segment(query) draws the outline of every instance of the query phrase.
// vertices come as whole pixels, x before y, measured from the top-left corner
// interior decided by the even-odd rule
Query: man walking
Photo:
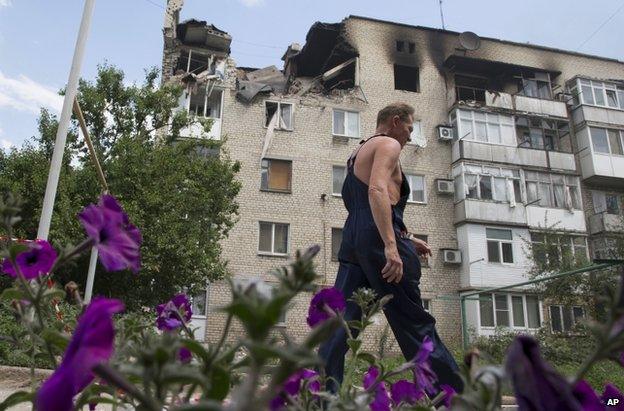
[[[340,265],[335,284],[347,300],[360,287],[373,288],[379,297],[389,294],[394,296],[383,310],[406,360],[414,358],[426,335],[433,341],[434,349],[430,356],[431,365],[438,378],[438,384],[449,384],[460,393],[464,385],[456,372],[458,368],[452,356],[439,338],[435,328],[435,319],[423,309],[419,286],[421,269],[417,254],[431,255],[431,250],[426,243],[409,235],[403,220],[403,212],[411,189],[400,167],[399,156],[402,149],[411,138],[414,108],[404,103],[394,103],[378,112],[376,133],[359,145],[347,162],[347,173],[342,190],[342,197],[349,214],[344,226],[342,242],[338,256]],[[342,384],[345,356],[348,349],[345,329],[340,329],[318,349],[325,364],[326,375]],[[348,301],[344,316],[347,321],[361,317],[361,311],[355,303]],[[338,387],[330,378],[328,385],[330,391],[336,392]]]

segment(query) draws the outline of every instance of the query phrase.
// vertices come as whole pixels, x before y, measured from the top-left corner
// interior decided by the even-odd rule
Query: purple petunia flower
[[[287,379],[284,383],[281,392],[275,397],[271,401],[269,405],[272,411],[278,411],[286,407],[288,403],[286,398],[286,394],[292,397],[296,397],[299,393],[302,385],[302,383],[306,384],[310,393],[316,393],[320,391],[320,382],[318,379],[319,375],[316,371],[308,369],[303,369],[296,372]]]
[[[312,299],[309,308],[307,322],[310,327],[315,327],[330,318],[331,314],[328,310],[329,309],[337,313],[342,312],[346,309],[346,304],[345,299],[341,291],[334,287],[328,288],[319,291]]]
[[[443,402],[445,406],[445,407],[450,408],[452,399],[457,393],[454,388],[449,385],[443,383],[440,387],[444,393]]]
[[[604,410],[604,406],[600,398],[596,394],[591,386],[585,381],[581,380],[574,386],[573,391],[573,395],[578,401],[583,411],[600,411]]]
[[[185,294],[178,294],[166,303],[158,305],[156,308],[158,317],[157,316],[156,324],[158,329],[170,331],[178,328],[189,321],[190,321],[192,314],[191,304],[188,298]]]
[[[375,394],[374,398],[372,402],[369,406],[372,411],[390,411],[391,402],[389,401],[391,400],[387,390],[386,385],[383,381],[378,383],[375,389]],[[377,367],[371,366],[366,373],[363,378],[363,384],[364,388],[368,390],[375,382],[379,376],[379,370]]]
[[[113,353],[114,329],[112,318],[113,314],[120,312],[124,309],[123,303],[118,300],[102,298],[95,298],[87,307],[79,320],[69,345],[65,352],[62,362],[52,375],[44,383],[38,391],[35,401],[36,409],[40,411],[70,411],[73,407],[73,397],[94,380],[92,369],[97,365],[108,361]]]
[[[418,391],[424,391],[431,395],[435,394],[437,391],[434,384],[437,380],[437,376],[430,366],[429,357],[434,350],[434,346],[429,336],[425,336],[417,353],[413,361],[414,361],[416,365],[413,370],[414,378],[414,382],[417,386]]]
[[[79,214],[79,219],[87,234],[92,240],[99,253],[99,259],[107,271],[115,271],[129,269],[136,273],[140,268],[140,247],[142,240],[140,231],[130,223],[127,215],[113,196],[109,195],[101,195],[98,205],[91,204],[83,209]]]
[[[609,411],[624,411],[624,394],[618,390],[615,386],[611,384],[607,384],[601,397],[601,399],[606,406]]]
[[[418,387],[415,383],[405,380],[400,380],[391,385],[391,394],[392,400],[395,406],[397,406],[402,402],[412,405],[414,404],[424,396],[423,391],[419,391]]]
[[[25,243],[29,249],[18,254],[15,259],[15,263],[26,280],[34,279],[42,275],[47,274],[52,267],[57,257],[57,254],[53,247],[45,240],[35,240],[37,241]],[[18,273],[8,257],[3,261],[2,270],[11,277],[16,278]]]
[[[511,379],[518,405],[520,409],[550,410],[564,409],[569,410],[581,410],[580,404],[573,394],[572,388],[565,378],[560,375],[547,363],[542,359],[538,345],[535,339],[529,336],[522,335],[515,338],[509,349],[506,361],[506,370]]]
[[[183,363],[190,363],[192,359],[192,354],[190,350],[185,347],[181,347],[178,351],[177,356],[179,361]]]

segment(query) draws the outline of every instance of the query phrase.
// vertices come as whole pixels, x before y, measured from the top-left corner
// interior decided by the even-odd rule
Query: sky
[[[18,146],[37,133],[37,119],[40,107],[45,107],[58,114],[62,106],[62,100],[57,93],[67,82],[84,2],[77,0],[0,0],[0,149]],[[201,0],[185,0],[180,20],[191,18],[205,20],[233,36],[232,55],[238,66],[255,67],[282,66],[281,56],[292,41],[304,44],[307,31],[315,21],[338,22],[349,15],[357,15],[421,26],[442,28],[439,0],[277,0],[223,0],[216,2]],[[624,0],[548,0],[509,1],[505,0],[442,0],[445,29],[461,32],[471,31],[483,36],[558,48],[624,60],[624,45],[621,28],[624,24]],[[96,0],[94,13],[81,72],[82,78],[95,79],[98,65],[107,62],[125,71],[127,83],[142,82],[145,68],[160,67],[162,52],[162,27],[166,0]]]

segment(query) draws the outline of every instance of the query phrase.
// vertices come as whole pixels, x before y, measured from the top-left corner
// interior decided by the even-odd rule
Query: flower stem
[[[209,368],[217,356],[223,345],[229,332],[233,316],[230,312],[227,317],[225,326],[223,332],[214,352],[209,358],[206,363],[205,368]]]

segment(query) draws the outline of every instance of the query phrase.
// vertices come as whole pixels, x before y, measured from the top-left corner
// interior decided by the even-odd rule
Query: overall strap
[[[373,138],[380,136],[387,136],[387,135],[383,133],[379,133],[369,137],[370,138],[364,139],[363,139],[359,142],[360,146],[355,150],[349,158],[347,162],[347,165],[349,170],[353,168],[356,157],[359,151],[364,144]]]

